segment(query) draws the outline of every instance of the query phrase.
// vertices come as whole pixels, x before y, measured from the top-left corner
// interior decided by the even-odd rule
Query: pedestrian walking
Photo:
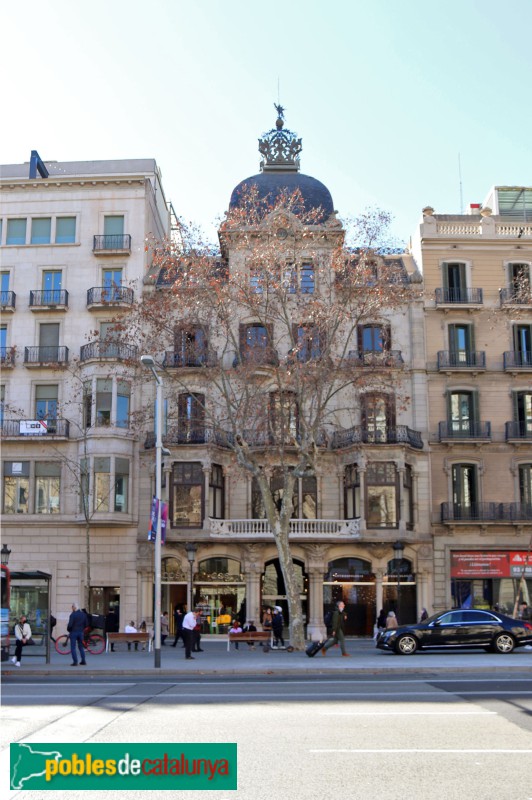
[[[176,648],[179,638],[183,639],[183,647],[185,646],[184,642],[184,638],[182,630],[184,615],[181,607],[175,607],[173,616],[174,620],[174,624],[175,638],[172,646]]]
[[[273,646],[277,647],[280,641],[281,647],[284,647],[284,643],[283,632],[284,623],[282,613],[279,607],[275,607],[273,611],[272,620]]]
[[[341,654],[344,658],[350,655],[346,652],[345,645],[344,626],[347,619],[347,614],[344,613],[345,605],[343,601],[338,601],[337,606],[333,614],[332,625],[332,633],[323,646],[322,653],[325,657],[327,650],[335,644],[339,644],[341,649]]]
[[[199,611],[190,611],[184,616],[182,630],[183,630],[185,646],[185,658],[188,660],[193,660],[191,653],[193,646],[193,642],[194,630],[197,623],[197,618],[201,617],[201,612]]]
[[[169,632],[169,618],[168,611],[164,611],[161,617],[161,645],[164,645]]]
[[[15,656],[11,659],[13,664],[17,667],[21,666],[22,649],[32,641],[32,631],[25,615],[21,615],[17,624],[15,625],[14,630],[16,642],[15,649]]]
[[[80,609],[77,603],[73,603],[72,608],[67,627],[70,637],[72,661],[71,666],[78,666],[76,647],[79,649],[80,665],[86,665],[85,652],[83,642],[84,631],[88,626],[88,618],[86,612]]]

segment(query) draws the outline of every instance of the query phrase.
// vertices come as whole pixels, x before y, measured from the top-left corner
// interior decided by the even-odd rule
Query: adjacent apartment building
[[[412,252],[423,275],[425,294],[425,320],[432,510],[431,522],[434,548],[434,610],[463,606],[486,607],[496,605],[512,614],[518,585],[524,599],[530,603],[532,568],[524,564],[532,542],[532,302],[530,278],[532,269],[532,187],[494,187],[483,204],[473,204],[466,215],[437,214],[430,206],[423,210],[423,218],[412,244]]]
[[[146,235],[162,237],[168,233],[169,219],[159,171],[154,159],[43,163],[35,151],[29,163],[0,167],[1,357],[2,521],[3,539],[12,549],[10,565],[16,571],[40,571],[51,575],[51,608],[62,631],[73,599],[85,603],[84,588],[89,576],[92,612],[105,613],[111,608],[119,609],[122,619],[137,618],[137,565],[139,440],[130,420],[135,407],[134,377],[138,355],[134,342],[129,346],[113,341],[112,322],[138,296],[147,267]],[[15,592],[21,610],[33,614],[42,606],[39,591],[20,587]]]

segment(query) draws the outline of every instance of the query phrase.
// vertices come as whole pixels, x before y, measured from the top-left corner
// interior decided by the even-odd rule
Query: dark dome
[[[286,189],[290,192],[300,189],[304,202],[306,211],[320,207],[323,212],[318,221],[323,223],[334,211],[332,196],[326,186],[318,180],[310,176],[294,171],[265,171],[239,182],[233,191],[230,200],[229,209],[238,208],[245,187],[257,186],[260,199],[272,203],[276,200],[282,190]]]

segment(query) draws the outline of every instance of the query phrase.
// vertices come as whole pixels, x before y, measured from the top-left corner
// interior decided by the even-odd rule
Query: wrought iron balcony
[[[452,305],[456,304],[463,305],[481,305],[483,302],[483,290],[476,288],[467,288],[437,288],[435,291],[435,299],[436,305]]]
[[[66,308],[68,307],[68,290],[30,290],[30,308],[34,309],[51,308],[61,307]]]
[[[423,443],[420,432],[411,429],[405,425],[398,425],[381,430],[374,429],[363,426],[354,426],[348,429],[335,431],[330,439],[330,445],[331,449],[341,449],[357,444],[380,445],[387,445],[406,444],[417,449],[423,449]]]
[[[0,365],[4,368],[14,367],[15,362],[15,348],[11,347],[0,347]]]
[[[291,519],[289,525],[289,539],[298,539],[346,538],[351,539],[360,538],[359,519],[342,520],[314,519]],[[251,539],[273,539],[273,534],[269,522],[265,519],[242,519],[224,520],[209,518],[210,534],[212,538]]]
[[[216,352],[206,348],[202,350],[191,348],[190,351],[166,351],[163,360],[163,367],[168,368],[185,368],[208,367],[216,366],[217,362]]]
[[[69,421],[65,419],[32,420],[4,419],[1,424],[0,431],[3,438],[17,438],[26,439],[34,437],[43,440],[47,438],[69,438]]]
[[[113,286],[111,287],[93,287],[87,290],[87,307],[103,307],[111,305],[120,305],[129,306],[133,304],[134,300],[134,291],[130,287],[120,286]]]
[[[12,291],[2,291],[0,294],[0,306],[3,311],[11,311],[15,310],[16,300],[16,294]]]
[[[401,367],[404,363],[401,350],[384,350],[382,351],[350,351],[347,358],[348,362],[360,367]]]
[[[279,359],[276,350],[270,347],[249,347],[242,350],[240,354],[240,361],[236,356],[234,360],[233,365],[234,369],[241,364],[258,368],[268,366],[273,366],[275,367],[279,365]]]
[[[474,502],[468,505],[446,502],[441,504],[441,522],[497,522],[518,523],[532,520],[532,504],[516,502]]]
[[[503,356],[504,362],[504,369],[510,371],[516,369],[528,371],[532,369],[532,352],[510,351],[506,351]]]
[[[529,287],[518,288],[512,287],[510,288],[503,288],[499,290],[500,300],[500,305],[532,305],[532,293]]]
[[[123,254],[131,252],[131,235],[127,234],[105,234],[103,235],[94,235],[93,240],[93,252],[96,254],[107,254],[119,252]]]
[[[486,369],[486,356],[485,351],[439,351],[437,354],[437,365],[439,370],[462,370],[477,371]]]
[[[532,440],[532,423],[528,421],[510,421],[505,423],[506,440],[517,440],[519,439]]]
[[[439,423],[439,440],[490,440],[491,438],[491,422],[473,421],[466,422],[464,421],[443,421]]]
[[[133,361],[138,359],[138,347],[117,342],[109,341],[100,341],[99,340],[83,345],[80,349],[80,361],[85,362],[91,360],[99,360],[108,359],[128,361]]]
[[[65,346],[36,346],[34,347],[25,347],[24,362],[25,366],[55,366],[68,363],[69,355],[69,349]]]

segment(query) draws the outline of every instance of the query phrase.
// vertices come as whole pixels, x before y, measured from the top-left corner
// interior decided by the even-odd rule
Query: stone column
[[[366,533],[365,503],[366,501],[365,493],[366,471],[366,466],[365,461],[359,464],[357,468],[360,478],[360,520],[359,518],[360,534],[362,535]]]
[[[377,617],[383,607],[384,603],[383,580],[384,574],[384,570],[380,568],[375,570],[376,590],[376,612]]]
[[[406,535],[405,503],[404,496],[404,487],[405,467],[404,463],[398,462],[397,465],[397,469],[399,477],[399,524],[398,529],[401,534]]]
[[[323,582],[324,570],[314,567],[308,571],[309,580],[308,595],[308,614],[307,637],[312,640],[320,640],[326,637],[326,631],[323,618]]]

